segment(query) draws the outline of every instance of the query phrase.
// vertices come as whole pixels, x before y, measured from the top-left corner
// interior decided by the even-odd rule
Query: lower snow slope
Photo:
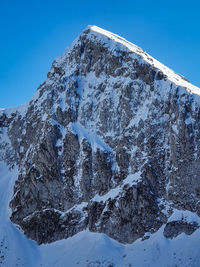
[[[15,180],[17,177],[17,169],[15,168],[11,171],[9,171],[5,163],[1,161],[0,164],[0,266],[12,267],[13,266],[36,266],[36,262],[38,258],[38,249],[34,242],[29,240],[13,225],[9,219],[10,213],[9,206],[9,202],[13,192],[13,188]]]
[[[12,195],[13,187],[17,174],[17,169],[9,170],[5,163],[1,161],[0,164],[0,238],[0,266],[11,267],[15,266],[36,267],[42,266],[45,267],[68,267],[78,266],[85,267],[114,266],[118,267],[125,266],[143,267],[152,266],[165,267],[169,266],[196,267],[200,266],[199,245],[199,238],[200,230],[195,231],[191,236],[182,234],[172,240],[168,239],[163,236],[163,230],[164,226],[160,228],[158,233],[146,235],[148,239],[143,241],[139,239],[134,243],[130,245],[123,245],[109,238],[103,234],[92,233],[86,230],[70,238],[45,245],[38,246],[35,242],[26,238],[23,233],[10,222],[9,217],[9,202]],[[181,213],[181,211],[177,212],[177,218]],[[172,217],[176,216],[175,212]]]

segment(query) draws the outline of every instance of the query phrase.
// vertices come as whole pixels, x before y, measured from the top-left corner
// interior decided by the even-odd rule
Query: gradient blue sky
[[[53,60],[62,53],[65,49],[80,33],[87,25],[96,25],[122,36],[141,47],[154,57],[160,61],[186,77],[194,84],[200,87],[200,21],[199,17],[200,5],[200,1],[170,1],[125,0],[121,1],[115,0],[88,1],[40,0],[0,0],[0,97],[0,107],[4,108],[19,105],[24,103],[30,99],[36,90],[40,83],[44,81]]]

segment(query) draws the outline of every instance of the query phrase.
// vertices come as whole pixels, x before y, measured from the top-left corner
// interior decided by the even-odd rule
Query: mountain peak
[[[95,25],[88,25],[83,31],[81,35],[83,34],[87,34],[88,36],[93,35],[94,37],[94,35],[100,39],[104,38],[103,37],[116,42],[117,43],[121,44],[130,49],[131,51],[136,52],[142,52],[143,50],[139,47],[132,43],[128,41],[124,38],[116,34],[99,27]],[[105,39],[104,40],[105,42]]]
[[[142,64],[146,64],[152,66],[157,72],[161,72],[163,77],[166,77],[169,81],[174,83],[179,86],[187,88],[190,91],[198,95],[200,94],[199,88],[193,85],[186,80],[183,76],[176,73],[171,69],[164,65],[144,51],[143,49],[132,43],[128,41],[124,38],[116,34],[101,28],[95,25],[88,25],[76,39],[72,44],[61,57],[56,59],[56,62],[62,62],[65,58],[67,53],[68,55],[72,49],[80,45],[85,48],[84,42],[89,41],[93,43],[102,47],[106,47],[106,49],[110,50],[110,55],[116,54],[120,51],[123,52],[128,53],[133,60],[136,58]]]
[[[95,25],[88,25],[83,32],[89,32],[89,31],[93,34],[106,36],[107,37],[114,40],[114,41],[129,45],[130,45],[141,50],[142,50],[142,49],[132,43],[128,41],[124,38],[116,34],[104,29],[99,27]]]
[[[0,200],[2,208],[0,215],[1,224],[0,233],[1,242],[0,265],[3,259],[2,252],[6,261],[3,266],[14,266],[22,256],[18,254],[19,239],[23,248],[32,241],[22,239],[23,233],[40,244],[53,242],[62,239],[73,240],[73,248],[79,244],[78,234],[84,230],[89,237],[89,231],[107,235],[106,240],[110,237],[121,243],[121,248],[116,257],[109,258],[109,263],[105,262],[100,253],[103,262],[100,266],[121,266],[118,259],[123,257],[124,243],[128,243],[143,254],[144,250],[140,244],[146,244],[146,248],[153,246],[153,262],[145,258],[145,264],[135,264],[139,266],[146,266],[146,262],[154,263],[158,250],[165,253],[167,241],[172,255],[177,255],[171,244],[181,240],[188,245],[195,248],[195,253],[199,257],[198,247],[200,228],[200,126],[200,96],[191,93],[194,87],[172,71],[154,59],[142,50],[121,37],[95,26],[88,26],[61,57],[55,60],[45,82],[39,87],[37,92],[27,105],[0,112],[0,178]],[[60,262],[58,258],[50,264],[44,265],[39,261],[44,255],[48,255],[50,250],[42,251],[37,265],[50,266]],[[19,225],[23,232],[14,231],[9,219],[15,224]],[[78,255],[75,265],[85,266]],[[13,245],[17,248],[16,257],[12,257]],[[88,266],[95,266],[96,258],[93,263],[85,262]],[[123,261],[128,264],[128,254],[124,256]],[[108,250],[105,242],[101,242],[105,248],[106,254]],[[180,245],[181,256],[186,254]],[[11,213],[7,211],[10,200]],[[99,243],[95,242],[95,249],[99,247]],[[183,234],[188,235],[186,243]],[[193,267],[196,263],[189,261]],[[194,249],[188,257],[194,254]],[[113,259],[118,262],[112,264]],[[47,244],[45,249],[51,247]],[[11,191],[14,186],[13,195]]]

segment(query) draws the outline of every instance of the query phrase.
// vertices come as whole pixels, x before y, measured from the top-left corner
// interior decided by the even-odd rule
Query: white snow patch
[[[196,222],[200,225],[200,218],[196,213],[186,210],[181,210],[173,209],[173,213],[168,220],[168,222],[176,221],[180,221],[183,220],[189,223]]]
[[[112,150],[109,145],[107,145],[99,135],[97,135],[93,128],[89,129],[86,128],[78,122],[74,122],[76,123],[71,123],[71,126],[73,133],[78,135],[79,140],[80,144],[82,139],[86,139],[91,145],[91,146],[94,151],[98,149],[96,148],[99,148],[103,150],[108,152],[112,152]]]
[[[178,135],[178,129],[176,124],[173,124],[172,127],[173,131]]]
[[[131,186],[135,184],[136,186],[137,182],[141,179],[141,172],[136,172],[138,173],[128,175],[126,179],[124,179],[121,185],[117,186],[117,187],[112,189],[107,193],[101,196],[98,195],[98,194],[94,196],[93,201],[101,202],[101,201],[105,202],[109,199],[113,199],[119,195],[119,194],[123,192],[123,188],[125,185],[129,185]]]
[[[24,147],[22,146],[20,146],[20,153],[23,153],[24,151]]]
[[[191,117],[187,117],[189,118],[185,119],[185,124],[187,124],[188,125],[193,123],[193,119]]]

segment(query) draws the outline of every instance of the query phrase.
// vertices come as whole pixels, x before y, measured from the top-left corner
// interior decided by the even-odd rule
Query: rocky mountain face
[[[155,233],[161,226],[165,225],[163,234],[168,238],[173,238],[183,232],[189,235],[199,228],[198,223],[185,217],[170,219],[174,212],[178,210],[190,211],[200,216],[200,90],[151,57],[141,49],[118,36],[91,25],[86,28],[62,56],[55,60],[45,82],[40,85],[35,95],[30,102],[22,107],[0,111],[0,156],[11,167],[18,165],[19,175],[14,187],[14,191],[10,206],[12,210],[11,221],[20,226],[26,235],[40,244],[70,237],[85,229],[95,232],[103,233],[122,243],[131,243],[140,238],[148,238],[147,233]],[[8,138],[2,138],[6,131]]]

